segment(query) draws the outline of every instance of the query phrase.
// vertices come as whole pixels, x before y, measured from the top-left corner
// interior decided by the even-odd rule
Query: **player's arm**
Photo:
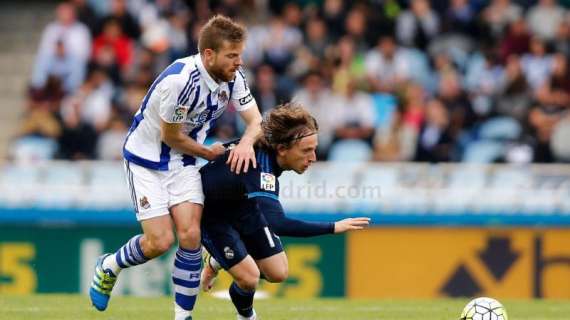
[[[231,171],[238,174],[242,171],[247,172],[251,161],[252,166],[256,169],[256,160],[253,145],[261,136],[262,132],[261,125],[262,117],[257,106],[256,102],[251,93],[247,85],[245,77],[240,70],[237,75],[232,96],[232,100],[241,117],[244,121],[246,125],[245,131],[239,143],[230,153],[227,162],[230,166]]]
[[[256,197],[257,204],[267,221],[271,230],[280,236],[303,237],[309,237],[337,233],[341,233],[352,230],[358,230],[363,228],[369,224],[369,218],[364,217],[343,219],[336,222],[316,222],[290,218],[286,216],[282,207],[279,201],[268,197]]]
[[[200,144],[193,139],[183,133],[182,127],[182,123],[168,123],[161,119],[161,140],[170,147],[185,154],[201,157],[208,160],[213,160],[219,155],[225,153],[225,149],[222,144],[217,143],[209,147]]]
[[[161,119],[160,124],[161,140],[170,147],[184,154],[201,157],[212,161],[216,156],[225,152],[225,148],[220,144],[215,144],[210,148],[202,145],[184,133],[183,127],[189,110],[192,106],[188,106],[181,100],[182,88],[180,88],[180,82],[177,82],[175,77],[167,77],[158,85],[157,90],[160,96],[159,114]],[[189,101],[193,100],[192,94],[199,94],[199,90],[190,89],[191,95]]]

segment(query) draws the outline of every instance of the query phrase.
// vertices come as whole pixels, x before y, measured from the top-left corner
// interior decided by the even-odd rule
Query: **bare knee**
[[[257,287],[259,280],[260,275],[259,270],[255,269],[254,270],[250,270],[247,272],[242,273],[238,276],[234,276],[234,280],[238,286],[242,289],[249,291],[254,291]]]
[[[169,230],[162,231],[164,232],[150,234],[145,236],[146,240],[143,244],[143,250],[145,254],[150,258],[155,257],[161,255],[169,250],[172,246],[174,242],[174,236],[173,232]]]
[[[184,248],[193,249],[200,247],[201,234],[199,225],[193,225],[183,229],[177,229],[177,235],[180,246]]]
[[[285,264],[275,268],[273,268],[270,270],[264,271],[264,275],[267,281],[273,283],[280,283],[285,281],[288,277],[288,266]]]

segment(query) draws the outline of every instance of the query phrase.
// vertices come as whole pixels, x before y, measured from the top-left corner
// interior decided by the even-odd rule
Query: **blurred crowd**
[[[244,66],[250,87],[262,113],[285,101],[294,100],[303,103],[317,119],[320,127],[319,160],[425,161],[430,162],[458,161],[495,163],[562,162],[570,160],[570,79],[570,1],[448,0],[377,0],[359,1],[337,0],[188,0],[71,0],[57,5],[54,21],[44,28],[31,78],[26,109],[22,116],[20,130],[12,148],[14,158],[34,156],[63,159],[121,159],[123,142],[133,116],[156,75],[175,59],[197,53],[197,38],[200,27],[216,12],[243,22],[249,28],[244,58]],[[228,140],[241,134],[243,125],[231,106],[212,133],[211,140]]]

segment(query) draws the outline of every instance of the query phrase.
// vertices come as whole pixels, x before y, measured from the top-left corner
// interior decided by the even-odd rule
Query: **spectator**
[[[566,12],[562,7],[558,6],[555,0],[539,0],[538,4],[529,9],[526,18],[530,29],[534,35],[545,41],[549,41],[554,39],[559,26],[562,23],[566,16]]]
[[[497,100],[496,109],[496,113],[499,115],[508,116],[517,120],[521,123],[526,123],[531,102],[531,92],[530,87],[522,71],[519,57],[515,55],[511,55],[507,60],[503,82],[500,87],[501,91]]]
[[[348,87],[348,82],[355,80],[359,89],[364,85],[365,78],[364,61],[363,56],[355,50],[356,50],[354,41],[348,35],[340,39],[335,49],[336,56],[334,58],[335,67],[332,81],[332,87],[334,92],[342,95],[346,94],[346,90]]]
[[[482,11],[482,20],[494,39],[500,39],[505,32],[505,29],[512,23],[519,20],[522,16],[522,8],[516,4],[513,3],[509,0],[492,0],[490,4]]]
[[[456,73],[451,72],[443,75],[440,81],[437,96],[449,112],[450,122],[450,133],[453,139],[457,139],[465,131],[469,131],[478,122],[479,118],[473,109],[469,99],[465,91],[462,89],[459,77]]]
[[[538,102],[543,105],[551,106],[554,108],[560,108],[566,111],[570,106],[570,74],[568,70],[568,59],[562,54],[559,53],[554,56],[552,62],[552,71],[550,76],[536,92],[535,97]]]
[[[78,20],[86,26],[89,30],[92,36],[95,36],[98,20],[98,18],[96,13],[91,6],[86,0],[71,0],[71,2],[74,6],[76,11]]]
[[[449,128],[449,113],[441,101],[434,99],[427,103],[425,120],[421,127],[418,137],[414,160],[422,162],[446,162],[451,160],[451,153],[454,142]]]
[[[524,74],[532,89],[535,90],[542,86],[549,76],[551,72],[552,64],[552,58],[546,51],[546,46],[543,40],[537,37],[531,38],[530,47],[530,53],[523,55],[521,61]]]
[[[104,24],[102,33],[94,40],[93,47],[93,56],[96,61],[105,49],[111,50],[114,58],[114,61],[120,70],[126,70],[132,61],[133,55],[133,41],[124,35],[118,20],[112,19],[108,19]]]
[[[304,78],[303,83],[303,87],[295,93],[292,100],[306,106],[310,112],[315,118],[319,125],[319,139],[318,158],[322,160],[326,158],[331,143],[334,135],[335,111],[332,107],[334,104],[334,98],[329,88],[325,84],[321,74],[316,71],[310,71]]]
[[[452,0],[450,6],[447,10],[444,17],[442,29],[451,33],[459,33],[468,36],[473,37],[477,35],[477,27],[475,19],[476,17],[476,13],[470,5],[468,0]]]
[[[79,117],[78,121],[89,126],[98,132],[102,132],[107,125],[111,115],[111,107],[112,87],[109,82],[106,74],[102,69],[95,67],[91,72],[87,80],[75,94],[65,99],[62,104],[62,118],[68,120],[72,127],[76,122],[75,117]]]
[[[349,79],[346,85],[347,89],[343,90],[344,94],[338,95],[334,98],[334,106],[335,120],[334,124],[335,140],[348,139],[359,139],[371,143],[374,132],[374,122],[375,116],[372,97],[367,93],[362,91],[358,91],[356,87],[356,79]]]
[[[110,10],[109,14],[102,19],[99,24],[99,27],[96,33],[97,34],[101,33],[109,20],[116,20],[119,24],[121,28],[125,35],[130,38],[135,40],[139,38],[141,32],[138,23],[135,19],[129,12],[127,8],[126,0],[110,0]]]
[[[96,146],[96,151],[97,159],[111,161],[123,160],[123,146],[124,140],[127,134],[127,125],[119,117],[113,117],[109,122],[107,128],[98,138]]]
[[[57,158],[68,160],[95,159],[95,149],[97,138],[97,133],[93,127],[81,121],[79,110],[77,105],[73,105],[69,110],[69,111],[63,114],[62,121],[63,129],[58,141],[59,149],[57,153]]]
[[[503,62],[506,62],[509,56],[514,55],[523,55],[529,51],[530,41],[531,37],[528,31],[525,20],[522,18],[512,22],[508,27],[508,30],[504,39],[500,44],[501,56]]]
[[[76,20],[76,15],[74,7],[68,3],[61,3],[56,10],[56,20],[48,25],[44,30],[42,34],[32,76],[31,85],[33,89],[40,89],[45,85],[48,78],[51,75],[63,76],[64,89],[68,92],[72,92],[81,85],[84,77],[86,65],[90,54],[90,35],[88,29],[81,23]]]
[[[436,13],[432,10],[429,1],[425,0],[411,0],[410,9],[405,11],[398,17],[396,29],[397,38],[404,45],[412,47],[416,47],[423,50],[426,49],[430,41],[436,36],[439,31],[440,23],[439,18]]]
[[[404,50],[398,47],[392,36],[383,36],[378,41],[377,46],[368,52],[365,59],[365,67],[368,81],[372,90],[380,92],[394,92],[404,81],[408,80],[410,71],[409,69],[410,63],[407,61]]]
[[[270,110],[277,105],[285,102],[289,100],[289,97],[277,87],[275,71],[268,65],[262,65],[257,70],[256,75],[255,84],[252,88],[252,93],[259,107],[262,114]]]

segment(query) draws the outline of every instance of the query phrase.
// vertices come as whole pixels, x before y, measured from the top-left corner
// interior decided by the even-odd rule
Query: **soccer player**
[[[303,236],[338,233],[360,229],[369,224],[369,218],[350,218],[335,222],[308,222],[287,218],[279,201],[279,183],[278,178],[284,170],[293,170],[301,175],[316,159],[317,137],[318,126],[314,118],[300,106],[289,103],[273,109],[262,124],[263,135],[256,145],[255,149],[258,166],[246,173],[235,175],[226,164],[227,154],[210,162],[201,169],[202,181],[205,198],[204,214],[202,220],[202,243],[213,258],[207,259],[203,275],[203,285],[206,290],[210,288],[213,278],[220,267],[228,271],[234,280],[229,290],[231,299],[237,310],[239,319],[256,319],[256,314],[253,308],[253,298],[260,276],[271,282],[282,282],[288,277],[288,262],[278,235]]]
[[[244,27],[223,16],[215,16],[209,20],[199,33],[199,54],[177,60],[164,70],[150,87],[134,119],[124,145],[125,168],[137,219],[141,223],[143,234],[135,236],[113,254],[105,254],[98,259],[90,291],[91,303],[100,311],[106,310],[112,289],[122,269],[142,264],[166,252],[174,244],[176,234],[178,244],[172,277],[175,294],[175,320],[190,319],[198,291],[201,266],[200,222],[204,197],[199,169],[196,165],[196,158],[200,157],[211,160],[226,151],[220,143],[207,148],[203,143],[208,133],[231,101],[247,125],[239,144],[232,151],[227,160],[232,171],[247,173],[251,163],[252,169],[257,166],[253,145],[261,133],[261,116],[241,70],[246,31]]]

